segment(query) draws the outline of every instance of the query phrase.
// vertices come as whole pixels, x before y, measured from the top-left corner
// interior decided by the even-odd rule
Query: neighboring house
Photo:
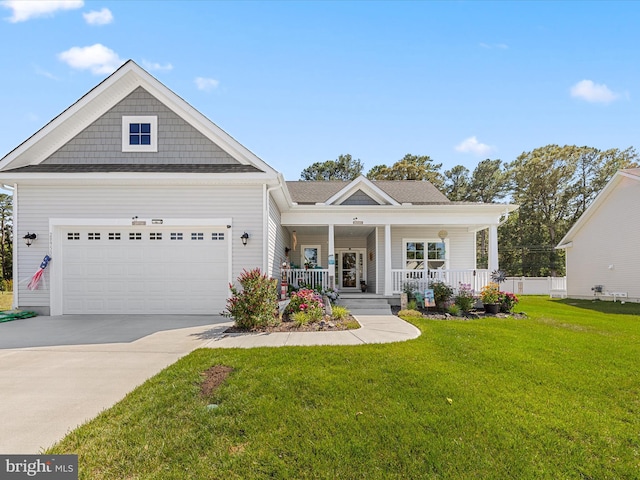
[[[243,270],[258,267],[271,276],[281,278],[283,263],[295,268],[283,270],[290,283],[335,286],[342,291],[366,291],[392,298],[400,293],[408,280],[423,288],[430,278],[441,278],[456,287],[460,281],[480,287],[488,281],[488,272],[498,267],[497,227],[516,206],[451,202],[428,182],[371,182],[362,176],[351,182],[290,182],[132,61],[128,62],[0,161],[0,183],[14,189],[14,306],[52,315],[97,313],[216,314],[224,310],[231,284]],[[489,270],[476,270],[476,231],[489,230]],[[53,257],[37,290],[29,290],[26,286],[46,254]],[[23,240],[28,233],[37,236],[28,247]]]
[[[566,255],[567,285],[567,296],[573,298],[597,298],[610,299],[627,298],[633,301],[640,301],[640,168],[618,171],[564,237],[556,248],[565,249]]]

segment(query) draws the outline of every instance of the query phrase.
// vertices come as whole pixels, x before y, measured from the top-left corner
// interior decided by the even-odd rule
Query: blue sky
[[[0,157],[6,154],[91,89],[128,58],[136,62],[291,181],[297,179],[304,167],[349,153],[365,162],[365,171],[378,164],[390,165],[407,154],[428,155],[447,169],[460,164],[472,170],[481,159],[496,158],[511,162],[522,152],[553,143],[584,145],[604,149],[637,146],[640,123],[638,113],[640,54],[640,2],[452,2],[330,2],[80,1],[30,1],[0,1]]]

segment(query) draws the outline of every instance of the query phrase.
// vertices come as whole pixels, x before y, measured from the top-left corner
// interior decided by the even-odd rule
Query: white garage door
[[[102,314],[218,314],[224,310],[228,293],[228,236],[226,226],[216,227],[67,227],[62,233],[62,254],[63,314]]]

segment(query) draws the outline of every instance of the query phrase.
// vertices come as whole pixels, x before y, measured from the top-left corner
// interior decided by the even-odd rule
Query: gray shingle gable
[[[212,141],[207,138],[143,88],[138,87],[108,111],[45,160],[42,164],[85,164],[126,163],[143,164],[147,163],[174,164],[236,164],[240,163]],[[158,117],[158,152],[122,152],[122,115],[154,115]]]

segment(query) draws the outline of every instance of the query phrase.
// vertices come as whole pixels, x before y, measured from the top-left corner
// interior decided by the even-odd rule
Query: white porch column
[[[334,224],[328,224],[328,259],[329,281],[329,288],[335,288],[335,259],[334,234]]]
[[[384,273],[385,271],[384,280],[384,296],[392,296],[392,273],[391,250],[391,228],[390,224],[386,224],[385,227],[384,262]]]
[[[498,244],[497,225],[491,225],[488,230],[489,230],[488,241],[489,242],[488,249],[488,268],[491,273],[499,268],[498,257]]]

